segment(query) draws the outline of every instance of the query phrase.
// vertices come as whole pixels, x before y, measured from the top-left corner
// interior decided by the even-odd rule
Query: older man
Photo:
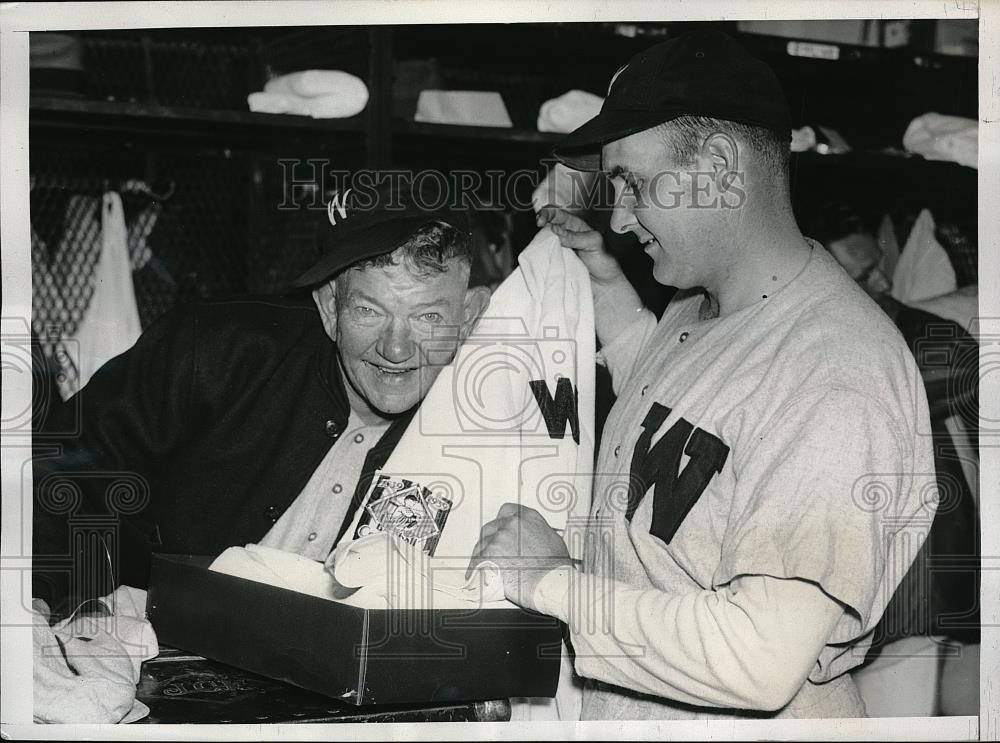
[[[464,211],[424,210],[416,194],[396,187],[363,188],[338,194],[331,203],[320,239],[323,257],[295,283],[312,291],[311,300],[274,298],[213,301],[175,310],[148,329],[132,349],[107,363],[61,414],[79,416],[53,430],[76,430],[69,438],[37,441],[34,469],[34,593],[54,606],[98,595],[121,583],[145,588],[151,551],[213,555],[232,545],[260,542],[322,560],[349,523],[376,469],[385,462],[434,378],[489,303],[489,290],[470,287],[470,236]]]
[[[536,512],[509,504],[484,528],[477,554],[500,565],[508,598],[569,622],[577,672],[586,678],[583,718],[662,719],[753,716],[814,717],[863,716],[864,707],[848,671],[862,661],[879,618],[921,540],[935,508],[931,446],[916,433],[929,413],[913,358],[888,319],[821,247],[801,236],[791,211],[788,180],[789,113],[774,73],[722,33],[695,32],[646,49],[615,74],[601,113],[562,142],[555,154],[576,170],[601,168],[616,186],[611,228],[633,235],[651,259],[654,279],[680,289],[659,321],[641,303],[599,235],[577,217],[550,208],[541,214],[591,271],[597,331],[618,398],[604,427],[582,567],[571,564],[561,539]]]

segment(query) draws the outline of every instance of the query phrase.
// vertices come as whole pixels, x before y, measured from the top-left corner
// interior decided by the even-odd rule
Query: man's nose
[[[380,336],[376,349],[381,356],[391,363],[401,363],[411,358],[415,351],[415,345],[407,322],[400,319],[393,319],[386,327]]]
[[[624,234],[636,225],[633,198],[627,191],[625,185],[615,182],[614,187],[614,201],[609,225],[613,231],[619,234]]]

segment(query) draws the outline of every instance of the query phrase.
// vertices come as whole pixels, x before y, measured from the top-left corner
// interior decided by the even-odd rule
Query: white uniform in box
[[[931,442],[917,435],[917,421],[928,417],[924,390],[914,362],[896,328],[821,248],[815,244],[802,273],[768,299],[717,319],[700,319],[703,295],[696,291],[679,292],[658,324],[648,310],[603,352],[618,398],[603,432],[583,573],[555,570],[539,583],[533,598],[538,609],[570,621],[577,671],[588,679],[582,719],[660,719],[773,714],[792,717],[863,716],[863,706],[847,671],[863,660],[873,629],[928,531],[937,503]],[[767,669],[780,667],[783,657],[757,658],[751,648],[776,647],[772,634],[811,620],[786,593],[801,581],[816,585],[846,608],[808,676],[790,702],[777,712],[740,712],[768,699]],[[747,627],[742,609],[775,619],[766,627]],[[784,592],[780,604],[769,605],[771,588]]]

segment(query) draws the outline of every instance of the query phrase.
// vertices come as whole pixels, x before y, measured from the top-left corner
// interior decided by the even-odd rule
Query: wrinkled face
[[[714,286],[713,277],[719,270],[722,257],[714,253],[713,248],[718,242],[715,237],[720,227],[720,212],[711,174],[711,163],[677,164],[658,130],[649,129],[606,144],[602,151],[602,167],[611,179],[615,190],[615,204],[610,225],[616,232],[634,234],[645,252],[653,258],[653,276],[661,284],[682,288]]]
[[[405,412],[418,404],[424,397],[440,370],[451,361],[459,344],[467,335],[488,300],[483,301],[482,289],[468,289],[469,266],[454,258],[443,273],[415,274],[404,264],[349,270],[314,293],[328,333],[336,341],[352,407],[357,413],[370,411],[383,416]]]
[[[839,239],[831,241],[826,246],[828,250],[854,280],[873,298],[877,300],[888,293],[892,287],[891,281],[885,274],[880,266],[882,253],[874,236],[863,233],[856,233]]]

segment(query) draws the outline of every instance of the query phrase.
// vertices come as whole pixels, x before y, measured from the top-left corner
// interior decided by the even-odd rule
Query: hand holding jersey
[[[616,189],[611,229],[634,234],[652,260],[655,280],[680,288],[659,323],[615,268],[598,235],[579,218],[558,210],[542,210],[538,222],[552,224],[563,246],[575,250],[591,273],[597,332],[618,399],[604,427],[582,570],[563,565],[538,580],[529,596],[521,585],[520,603],[568,622],[579,674],[589,679],[584,698],[583,719],[723,718],[755,712],[788,717],[863,716],[863,706],[847,671],[862,662],[875,625],[917,551],[936,508],[931,448],[915,433],[928,412],[913,359],[880,310],[797,228],[788,198],[788,110],[773,73],[722,34],[695,32],[647,49],[615,76],[601,114],[565,139],[555,154],[570,167],[605,170]],[[487,553],[516,524],[522,540],[543,549],[549,540],[532,519],[520,516],[484,535]]]
[[[471,575],[476,565],[488,560],[499,568],[506,597],[511,601],[523,605],[531,605],[532,597],[545,567],[557,568],[563,565],[573,565],[564,540],[558,532],[549,525],[544,516],[535,509],[509,502],[502,505],[495,519],[482,526],[480,539],[475,546],[467,575]]]
[[[617,336],[636,320],[635,314],[644,309],[638,294],[629,282],[616,259],[607,251],[602,235],[579,217],[557,207],[543,207],[538,214],[535,222],[540,226],[549,225],[563,247],[573,250],[587,268],[590,275],[594,307],[595,329],[599,340],[604,343]]]

